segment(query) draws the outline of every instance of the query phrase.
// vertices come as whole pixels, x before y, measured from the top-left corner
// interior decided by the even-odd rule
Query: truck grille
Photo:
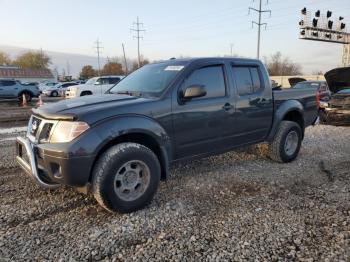
[[[30,120],[29,123],[28,129],[27,136],[33,143],[45,143],[49,141],[50,135],[53,128],[57,122],[58,121],[42,119],[36,116],[32,115]]]

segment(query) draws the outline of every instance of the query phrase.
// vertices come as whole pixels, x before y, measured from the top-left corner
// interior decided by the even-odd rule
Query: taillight
[[[316,93],[316,105],[319,110],[320,107],[320,93],[318,90]]]

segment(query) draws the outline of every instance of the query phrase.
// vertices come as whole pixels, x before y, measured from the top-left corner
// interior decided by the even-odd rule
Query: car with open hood
[[[332,93],[331,97],[329,101],[321,103],[321,111],[320,113],[322,121],[331,124],[342,125],[346,124],[350,124],[350,67],[343,67],[341,68],[337,68],[329,71],[325,74],[325,78],[328,84],[329,88]]]

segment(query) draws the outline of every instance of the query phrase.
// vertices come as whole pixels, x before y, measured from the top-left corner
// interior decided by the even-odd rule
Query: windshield
[[[131,94],[135,93],[144,94],[152,96],[159,96],[166,88],[175,77],[184,67],[183,65],[172,65],[166,64],[160,63],[162,64],[150,64],[142,67],[128,76],[111,88],[110,93],[127,93]]]
[[[90,85],[94,84],[96,82],[97,78],[95,77],[90,79],[84,84]]]

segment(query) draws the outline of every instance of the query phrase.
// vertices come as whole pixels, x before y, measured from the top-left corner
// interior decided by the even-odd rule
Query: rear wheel
[[[51,96],[56,97],[58,96],[58,92],[56,91],[52,91],[51,94]]]
[[[297,156],[299,152],[301,146],[302,138],[302,132],[300,126],[296,122],[288,121],[282,121],[280,125],[279,129],[275,136],[273,140],[269,145],[269,157],[273,160],[280,162],[289,162],[294,160]]]
[[[93,172],[92,190],[95,198],[101,206],[110,211],[115,212],[128,213],[145,207],[152,199],[159,185],[161,171],[158,159],[154,153],[148,148],[142,145],[134,143],[122,143],[108,149],[98,160]]]

